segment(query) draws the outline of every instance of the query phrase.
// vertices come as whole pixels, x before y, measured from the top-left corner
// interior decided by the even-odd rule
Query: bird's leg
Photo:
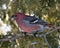
[[[35,38],[37,33],[23,33],[27,36],[35,36]]]
[[[32,35],[36,36],[37,32],[36,32]]]
[[[25,32],[21,32],[21,35],[26,36],[28,34]]]
[[[24,31],[24,35],[27,35],[26,31],[25,33]]]

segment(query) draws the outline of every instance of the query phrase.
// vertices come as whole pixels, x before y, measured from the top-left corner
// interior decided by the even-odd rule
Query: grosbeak
[[[47,29],[49,29],[48,22],[47,24],[44,20],[34,17],[36,16],[28,16],[23,13],[16,13],[11,17],[15,19],[17,24],[18,24],[18,27],[23,31],[21,32],[32,33],[38,32],[36,31],[42,32]]]

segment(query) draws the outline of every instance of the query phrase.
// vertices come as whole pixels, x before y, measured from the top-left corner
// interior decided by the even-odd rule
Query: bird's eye
[[[18,16],[16,15],[12,15],[11,18],[16,18]]]
[[[17,17],[17,15],[13,15],[16,17]]]

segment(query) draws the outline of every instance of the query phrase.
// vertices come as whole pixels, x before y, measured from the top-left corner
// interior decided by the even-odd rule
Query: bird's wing
[[[42,25],[46,25],[49,24],[45,21],[41,19],[36,22],[37,23]]]
[[[30,23],[33,22],[37,22],[35,21],[39,19],[34,16],[28,16],[23,20],[26,20],[30,22]]]
[[[49,24],[47,22],[41,19],[37,18],[34,16],[27,16],[24,20],[28,21],[32,24],[39,24],[44,25]]]

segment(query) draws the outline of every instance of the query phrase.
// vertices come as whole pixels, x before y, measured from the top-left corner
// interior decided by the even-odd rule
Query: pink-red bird
[[[28,16],[23,13],[16,13],[11,17],[15,19],[18,25],[18,27],[23,31],[21,32],[32,33],[38,32],[36,31],[42,32],[47,29],[49,29],[49,25],[45,22],[43,20],[39,19],[34,16],[32,17],[33,16]],[[39,22],[41,23],[38,23]]]

